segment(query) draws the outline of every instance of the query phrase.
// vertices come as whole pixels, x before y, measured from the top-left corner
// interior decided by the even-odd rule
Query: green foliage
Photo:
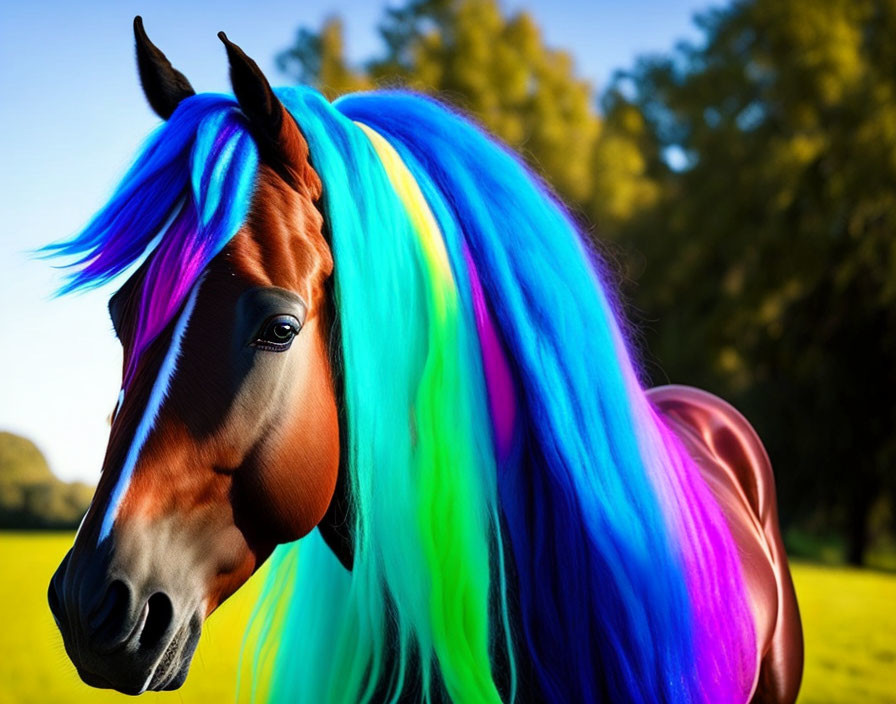
[[[7,432],[0,431],[0,482],[33,483],[42,482],[52,479],[53,475],[42,453],[32,442],[23,437]]]
[[[575,76],[573,60],[568,53],[546,48],[534,20],[525,10],[505,17],[496,0],[414,0],[402,6],[388,9],[380,28],[385,47],[383,54],[366,62],[361,69],[350,69],[343,55],[341,25],[335,18],[326,22],[320,32],[300,29],[294,46],[279,55],[279,65],[295,80],[320,86],[329,97],[372,85],[404,86],[441,97],[472,115],[489,130],[522,153],[534,168],[547,177],[557,191],[575,204],[586,201],[592,189],[591,156],[599,128],[591,85]]]
[[[291,74],[299,83],[316,85],[329,98],[333,98],[343,93],[367,89],[371,87],[370,82],[363,76],[349,67],[344,57],[343,36],[343,27],[341,19],[334,16],[325,21],[320,31],[316,33],[306,28],[300,28],[296,36],[295,45],[277,55],[277,63],[280,69]]]
[[[861,563],[876,497],[894,493],[896,352],[896,59],[892,39],[896,25],[896,3],[846,0],[819,4],[791,0],[740,2],[701,16],[705,45],[680,48],[671,55],[642,60],[634,70],[619,78],[605,98],[609,124],[633,110],[645,119],[657,155],[673,149],[687,157],[684,169],[673,170],[660,159],[645,157],[651,181],[661,184],[661,196],[650,210],[614,224],[618,238],[650,258],[637,290],[638,305],[661,321],[648,341],[669,377],[714,389],[747,411],[769,448],[778,476],[785,518],[836,520],[846,535],[848,559]]]
[[[0,432],[0,528],[57,528],[74,528],[87,510],[93,494],[93,489],[87,485],[79,482],[68,484],[60,481],[52,473],[43,455],[31,441],[8,432]]]

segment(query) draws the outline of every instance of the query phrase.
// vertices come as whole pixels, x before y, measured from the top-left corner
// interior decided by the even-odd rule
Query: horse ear
[[[142,19],[139,15],[134,18],[134,29],[138,69],[143,90],[151,107],[162,119],[167,120],[184,98],[195,95],[195,91],[184,75],[173,67],[166,57],[149,39],[144,29]]]
[[[240,47],[230,41],[223,31],[217,34],[225,46],[230,64],[230,75],[235,97],[248,120],[261,152],[270,161],[270,165],[281,170],[285,169],[297,186],[307,188],[315,198],[319,196],[320,186],[319,179],[309,164],[308,145],[297,125],[273,91],[268,81],[254,60],[247,56]]]
[[[272,143],[279,139],[283,121],[284,108],[274,93],[268,81],[254,60],[247,56],[240,47],[229,40],[222,30],[217,35],[225,45],[230,65],[230,74],[233,90],[242,110],[249,119],[252,126],[259,136]]]

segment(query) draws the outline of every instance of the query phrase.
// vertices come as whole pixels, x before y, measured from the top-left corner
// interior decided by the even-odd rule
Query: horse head
[[[339,428],[328,341],[335,321],[326,293],[333,265],[316,202],[321,197],[321,182],[310,163],[307,142],[255,63],[221,33],[230,62],[232,84],[239,106],[227,111],[208,152],[224,161],[240,149],[257,158],[254,183],[249,184],[247,216],[223,247],[203,267],[200,253],[184,251],[194,229],[216,216],[183,205],[167,228],[184,231],[185,239],[158,246],[110,300],[109,311],[124,353],[124,376],[96,494],[73,544],[49,583],[49,601],[69,655],[86,683],[130,693],[177,688],[184,682],[204,619],[243,584],[279,544],[301,538],[319,523],[331,502],[339,471]],[[186,79],[147,38],[139,16],[135,21],[138,65],[146,97],[158,115],[167,121],[195,93]],[[198,174],[200,191],[206,178],[236,178],[221,174]],[[137,188],[128,199],[153,198]]]

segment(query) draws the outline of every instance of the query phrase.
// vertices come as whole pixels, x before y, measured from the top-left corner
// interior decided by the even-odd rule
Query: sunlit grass
[[[46,602],[46,592],[50,577],[72,542],[72,534],[21,534],[0,532],[0,561],[3,571],[0,581],[0,704],[65,704],[79,702],[164,702],[168,704],[228,704],[235,701],[237,667],[242,635],[261,585],[262,575],[258,574],[241,590],[223,605],[205,624],[201,640],[187,681],[181,689],[174,692],[143,694],[139,700],[112,691],[92,689],[81,682],[66,654]]]
[[[896,575],[878,572],[837,567],[796,564],[793,568],[806,642],[806,666],[799,704],[896,703]]]
[[[793,568],[806,636],[806,670],[799,704],[896,703],[896,575],[799,563]],[[71,543],[71,534],[28,534],[0,533],[0,564],[4,565],[0,588],[0,704],[29,704],[91,702],[134,702],[132,698],[112,692],[92,689],[81,683],[67,657],[46,604],[46,589],[50,576]],[[200,702],[226,703],[235,701],[236,673],[242,635],[261,585],[258,574],[208,621],[187,683],[175,693],[147,693],[140,701],[173,704]]]

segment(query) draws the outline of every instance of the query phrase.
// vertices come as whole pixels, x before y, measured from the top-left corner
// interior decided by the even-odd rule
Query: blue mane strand
[[[109,201],[82,232],[73,238],[45,246],[39,251],[48,256],[77,257],[68,265],[73,273],[58,294],[99,286],[113,279],[139,259],[150,248],[184,198],[203,209],[202,225],[207,226],[213,215],[218,214],[221,232],[215,251],[225,244],[245,219],[257,161],[257,153],[244,128],[234,140],[222,140],[227,154],[222,158],[213,144],[225,132],[235,133],[233,121],[244,122],[231,95],[201,94],[184,100],[169,120],[152,133]],[[241,179],[238,184],[224,184],[223,174]],[[232,169],[234,150],[245,164]],[[222,189],[226,192],[222,205]]]
[[[646,414],[611,303],[576,228],[545,186],[515,157],[467,121],[433,100],[402,92],[379,92],[344,96],[334,104],[340,112],[379,131],[399,150],[419,181],[433,183],[451,212],[436,208],[445,237],[462,236],[471,252],[513,366],[526,419],[513,454],[497,470],[500,506],[515,564],[526,650],[533,661],[542,690],[551,701],[712,701],[737,674],[738,655],[731,658],[734,673],[719,674],[717,665],[730,665],[723,655],[703,671],[684,560],[650,476],[671,467],[649,467],[637,431]],[[746,618],[742,591],[732,606],[714,603],[716,612],[738,622]],[[464,269],[457,244],[449,246],[456,269]],[[734,643],[730,647],[749,651],[750,643]]]

